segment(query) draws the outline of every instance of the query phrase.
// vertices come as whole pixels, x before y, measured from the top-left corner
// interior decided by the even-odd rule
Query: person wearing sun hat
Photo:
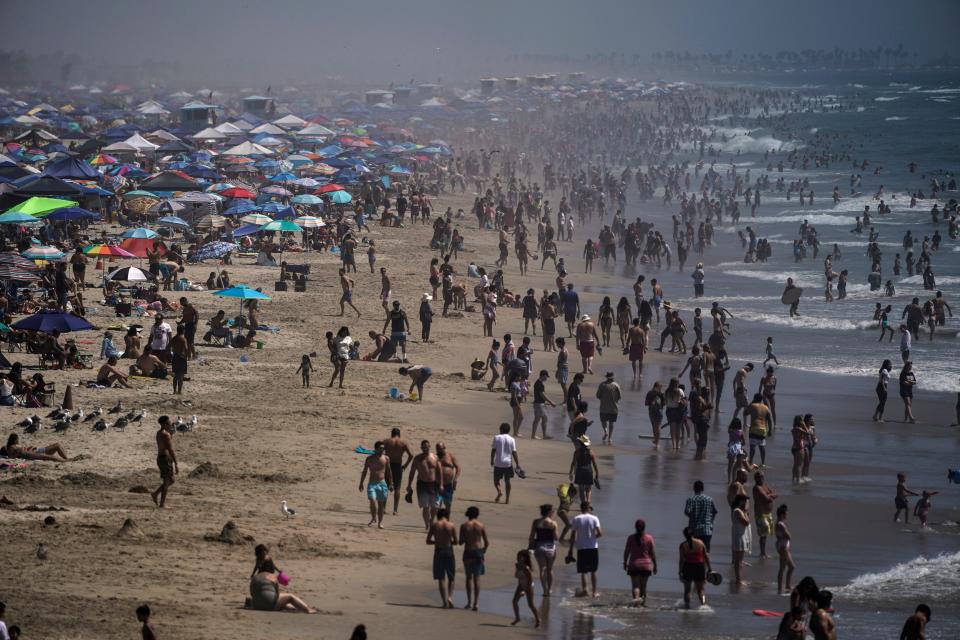
[[[602,353],[602,349],[599,345],[600,340],[593,322],[589,315],[583,314],[580,318],[580,322],[576,328],[577,347],[580,352],[583,369],[583,373],[593,373],[592,368],[592,364],[595,353]]]
[[[588,436],[584,434],[577,438],[576,445],[569,472],[570,481],[577,485],[578,491],[583,500],[590,501],[593,486],[599,487],[599,472],[595,455],[591,448],[591,442]]]

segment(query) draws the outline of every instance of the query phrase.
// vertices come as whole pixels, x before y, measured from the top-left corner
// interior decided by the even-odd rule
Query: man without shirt
[[[443,608],[454,608],[452,597],[454,589],[455,565],[454,546],[458,545],[457,532],[455,526],[449,522],[449,512],[446,508],[438,509],[436,520],[431,526],[426,539],[427,545],[434,545],[433,568],[433,576],[438,582]]]
[[[429,440],[422,440],[421,445],[421,453],[413,458],[406,491],[411,492],[414,479],[417,478],[416,493],[418,504],[422,511],[425,530],[429,530],[430,525],[436,514],[438,498],[443,489],[442,475],[439,462],[436,455],[431,452]]]
[[[451,509],[458,480],[461,472],[461,468],[457,459],[452,453],[448,452],[445,443],[439,441],[435,447],[438,460],[441,470],[443,481],[442,485],[443,489],[440,493],[440,497],[443,503],[443,507],[449,512]]]
[[[464,546],[463,557],[466,590],[468,599],[465,609],[478,610],[479,582],[479,577],[485,574],[485,554],[489,547],[489,542],[485,526],[478,520],[479,510],[476,506],[472,506],[467,509],[466,514],[467,521],[461,524],[459,535],[459,543]]]
[[[364,464],[358,489],[363,492],[365,479],[369,471],[369,481],[367,485],[367,494],[371,516],[368,526],[372,526],[376,522],[379,529],[383,529],[383,519],[388,495],[394,483],[391,471],[390,459],[385,453],[385,447],[383,441],[377,441],[374,446],[374,453],[367,457]]]
[[[414,457],[408,445],[401,437],[401,430],[398,428],[392,428],[390,437],[383,441],[386,453],[390,460],[391,474],[394,484],[393,489],[394,493],[393,500],[393,515],[397,515],[400,501],[400,485],[402,481],[403,473]],[[408,457],[404,463],[404,453]]]

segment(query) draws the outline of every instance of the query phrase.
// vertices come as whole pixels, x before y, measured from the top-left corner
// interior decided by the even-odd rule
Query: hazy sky
[[[955,28],[960,22],[960,0],[672,0],[668,2],[640,0],[436,0],[274,0],[270,2],[211,0],[46,0],[40,1],[0,0],[1,48],[67,53],[88,59],[134,64],[146,59],[183,61],[186,73],[252,81],[289,81],[299,77],[366,76],[372,79],[428,79],[442,73],[472,76],[507,73],[502,60],[510,53],[582,54],[614,51],[647,56],[654,51],[670,49],[690,52],[775,51],[782,49],[895,47],[900,43],[926,57],[955,50]]]

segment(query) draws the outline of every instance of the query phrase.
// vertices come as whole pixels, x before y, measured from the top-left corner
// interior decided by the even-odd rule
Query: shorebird
[[[123,410],[123,405],[122,401],[118,401],[116,405],[109,410],[108,413],[112,414],[116,414],[122,412]]]
[[[92,429],[96,431],[102,431],[106,430],[109,425],[105,420],[101,419],[94,423]]]
[[[98,406],[89,414],[88,414],[84,420],[84,422],[92,421],[102,415],[103,411],[102,407]]]
[[[295,516],[296,512],[293,508],[288,507],[287,502],[288,501],[282,500],[280,511],[285,518],[289,518]]]
[[[62,414],[63,409],[62,406],[58,404],[51,412],[47,414],[47,417],[50,418],[58,419]]]
[[[85,414],[82,408],[78,410],[78,412],[69,417],[70,422],[77,422],[84,418]]]
[[[42,561],[47,559],[47,551],[45,545],[41,542],[37,544],[36,555],[37,559]]]
[[[54,431],[61,432],[65,431],[70,428],[72,424],[69,419],[67,419],[58,421],[53,427]]]

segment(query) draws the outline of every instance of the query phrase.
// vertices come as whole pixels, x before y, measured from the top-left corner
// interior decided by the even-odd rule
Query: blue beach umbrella
[[[158,233],[146,228],[135,228],[124,231],[121,235],[122,238],[151,239],[157,237]]]
[[[46,310],[19,320],[11,325],[14,329],[38,331],[47,333],[57,330],[62,332],[81,331],[95,329],[92,325],[81,317],[54,310]]]
[[[346,191],[336,191],[330,194],[330,198],[334,203],[339,204],[349,204],[353,199],[351,195]]]

